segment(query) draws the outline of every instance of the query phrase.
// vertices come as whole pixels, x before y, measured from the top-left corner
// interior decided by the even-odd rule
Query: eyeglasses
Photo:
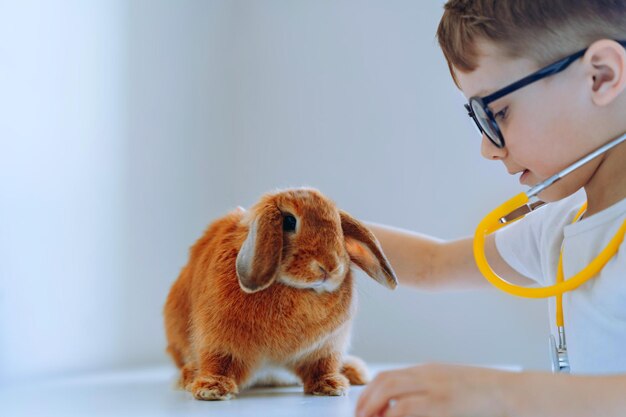
[[[469,103],[464,105],[467,111],[469,116],[473,119],[481,134],[485,134],[490,141],[498,148],[503,148],[505,144],[504,138],[493,113],[488,106],[492,102],[502,97],[541,79],[558,73],[564,70],[572,63],[582,56],[583,56],[587,49],[586,48],[555,62],[517,81],[512,83],[493,93],[487,96],[481,97],[474,96],[469,99]],[[625,47],[626,47],[626,41],[616,41]]]

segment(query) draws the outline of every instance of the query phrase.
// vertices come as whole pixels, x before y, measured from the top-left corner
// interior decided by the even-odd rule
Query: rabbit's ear
[[[236,258],[236,271],[241,288],[246,292],[251,293],[262,290],[270,286],[276,277],[281,260],[283,242],[282,219],[282,214],[276,206],[269,203],[259,208],[258,214],[250,224],[248,234]]]
[[[341,224],[343,231],[346,246],[350,259],[366,273],[375,280],[386,287],[393,289],[397,286],[398,282],[394,272],[383,252],[378,241],[371,231],[345,211],[340,210]]]

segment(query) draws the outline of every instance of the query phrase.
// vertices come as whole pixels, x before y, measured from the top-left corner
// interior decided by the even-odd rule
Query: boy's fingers
[[[419,391],[419,387],[417,383],[410,378],[410,375],[406,375],[400,372],[395,372],[391,373],[385,373],[378,376],[368,385],[361,395],[357,403],[356,411],[356,415],[360,417],[364,416],[369,417],[386,407],[391,399],[411,393],[415,393]]]
[[[415,417],[423,417],[428,415],[428,406],[425,397],[420,395],[409,395],[398,398],[380,415],[383,417],[404,417],[408,416]]]
[[[386,406],[390,397],[387,387],[379,386],[368,394],[363,393],[360,398],[360,404],[357,405],[356,413],[357,417],[369,417],[373,416],[385,406]]]
[[[374,392],[378,391],[380,383],[388,372],[381,372],[371,381],[366,385],[359,398],[357,402],[356,408],[357,410],[361,409]]]
[[[372,404],[380,400],[380,398],[384,396],[389,387],[397,377],[395,376],[393,371],[380,372],[370,383],[369,382],[361,394],[357,402],[356,410],[359,417],[361,413],[366,413],[362,410],[369,410]],[[365,414],[363,415],[369,416],[369,414]]]

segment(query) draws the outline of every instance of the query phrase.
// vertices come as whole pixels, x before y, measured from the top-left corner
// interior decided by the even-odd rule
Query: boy
[[[626,1],[554,0],[449,0],[438,29],[438,38],[455,82],[467,98],[487,96],[560,59],[571,57],[569,65],[557,73],[541,77],[486,104],[470,99],[470,111],[483,132],[481,152],[486,159],[502,162],[510,175],[521,173],[520,182],[532,187],[626,131]],[[366,388],[357,403],[356,416],[551,416],[626,416],[626,243],[589,282],[563,296],[571,375],[536,372],[515,373],[470,367],[431,364],[379,374]],[[516,284],[554,284],[562,244],[565,280],[587,266],[613,236],[626,218],[626,142],[621,143],[543,191],[538,197],[552,203],[488,237],[485,248],[488,261],[497,274]],[[403,284],[426,288],[489,286],[476,267],[470,238],[447,242],[381,225],[370,225]],[[572,224],[585,199],[588,206],[581,219]],[[554,297],[549,302],[554,310]]]

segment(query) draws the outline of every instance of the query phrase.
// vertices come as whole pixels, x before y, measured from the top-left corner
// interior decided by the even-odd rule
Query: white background
[[[251,206],[262,193],[280,187],[307,185],[318,188],[359,219],[389,224],[448,239],[469,235],[483,214],[522,189],[500,164],[480,158],[480,139],[462,110],[463,97],[453,84],[434,36],[444,2],[354,0],[278,1],[78,1],[0,2],[0,380],[8,380],[167,363],[161,312],[169,287],[186,261],[188,249],[210,222],[238,205]],[[360,306],[353,333],[353,352],[369,361],[396,362],[450,361],[481,364],[508,363],[546,370],[548,317],[544,301],[516,299],[496,291],[431,293],[402,288],[391,293],[359,272],[358,281]]]

